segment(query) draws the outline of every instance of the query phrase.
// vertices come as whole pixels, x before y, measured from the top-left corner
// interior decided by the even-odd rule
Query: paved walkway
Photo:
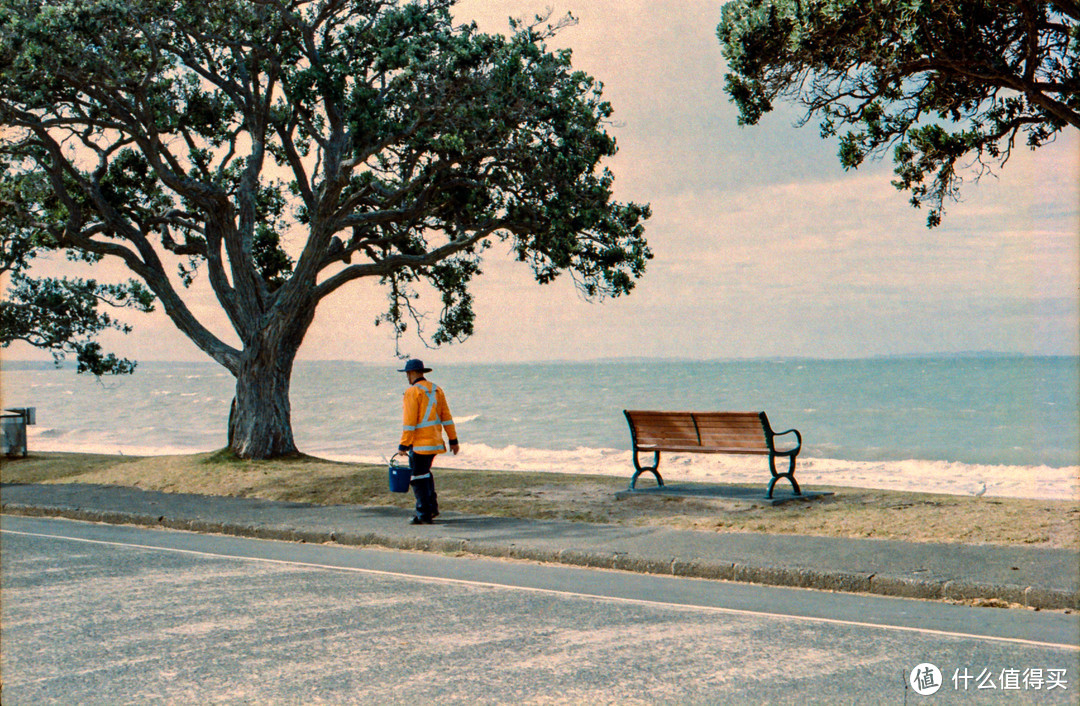
[[[323,542],[516,558],[621,570],[929,599],[996,599],[1044,609],[1080,609],[1080,553],[1057,549],[920,543],[747,533],[722,533],[477,516],[447,511],[431,526],[409,526],[410,511],[394,508],[343,505],[333,506],[166,493],[111,486],[6,484],[0,487],[0,504],[4,513],[49,516],[296,541]]]

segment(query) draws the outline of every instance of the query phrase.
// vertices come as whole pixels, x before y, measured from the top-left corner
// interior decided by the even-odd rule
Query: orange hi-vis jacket
[[[411,447],[414,453],[425,455],[445,453],[447,449],[443,442],[443,430],[445,429],[451,444],[457,443],[456,429],[443,391],[434,384],[424,379],[420,379],[408,388],[404,394],[403,415],[403,430],[400,444],[400,448]]]

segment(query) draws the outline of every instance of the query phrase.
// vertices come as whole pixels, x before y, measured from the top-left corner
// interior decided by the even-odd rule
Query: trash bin
[[[6,409],[0,416],[0,452],[8,456],[16,456],[20,455],[24,457],[28,455],[26,426],[36,424],[36,409],[31,407]]]

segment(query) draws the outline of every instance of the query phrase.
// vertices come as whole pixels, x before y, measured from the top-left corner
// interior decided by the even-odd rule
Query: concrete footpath
[[[1080,609],[1080,554],[1070,550],[984,545],[940,544],[747,533],[721,533],[478,516],[446,511],[431,525],[411,526],[407,509],[345,505],[327,506],[251,499],[165,493],[113,486],[6,484],[0,486],[0,506],[6,514],[47,516],[294,541],[380,547],[513,558],[639,572],[926,599],[995,599],[1042,609]]]

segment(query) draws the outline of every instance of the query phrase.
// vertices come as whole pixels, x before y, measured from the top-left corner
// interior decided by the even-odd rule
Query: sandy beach
[[[803,484],[835,486],[980,497],[1020,498],[1050,500],[1080,500],[1080,467],[983,465],[941,461],[850,461],[799,456],[795,477]],[[630,478],[633,472],[632,456],[628,450],[581,448],[570,451],[562,451],[511,446],[497,449],[483,444],[466,443],[460,456],[443,455],[437,464],[450,469],[495,470],[528,473],[554,473],[598,475]],[[768,463],[764,457],[743,456],[663,454],[660,471],[666,482],[756,483],[769,476]],[[67,445],[35,436],[31,427],[31,447],[46,452],[163,456],[210,452],[205,450],[117,445]],[[314,456],[346,463],[385,464],[393,449],[383,453],[338,454],[310,451]]]
[[[1080,467],[1065,468],[981,465],[945,462],[909,461],[857,461],[827,460],[799,457],[795,477],[804,484],[971,496],[1057,500],[1080,500]],[[629,451],[582,449],[566,454],[565,460],[553,460],[560,452],[512,447],[507,449],[480,448],[473,458],[465,451],[461,456],[440,458],[438,463],[448,468],[592,474],[630,478],[634,470]],[[767,458],[750,456],[664,455],[661,459],[660,471],[666,482],[757,483],[769,477]],[[380,463],[382,458],[366,456],[334,457],[339,461]],[[644,474],[643,481],[652,477]]]

